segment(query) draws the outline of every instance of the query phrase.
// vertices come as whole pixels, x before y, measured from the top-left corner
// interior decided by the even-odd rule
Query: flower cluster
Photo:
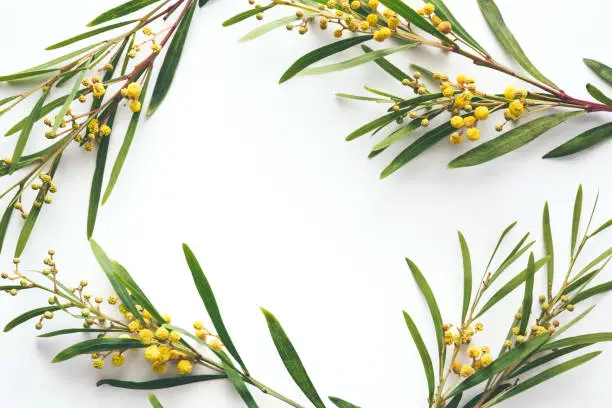
[[[490,349],[487,345],[482,347],[470,346],[467,350],[467,356],[472,359],[470,364],[461,363],[457,359],[462,345],[468,345],[472,343],[473,336],[478,332],[483,331],[484,328],[482,323],[478,323],[462,327],[454,327],[450,324],[443,324],[445,346],[454,346],[453,359],[450,364],[452,371],[462,377],[468,377],[481,368],[489,366],[494,360],[490,353]]]

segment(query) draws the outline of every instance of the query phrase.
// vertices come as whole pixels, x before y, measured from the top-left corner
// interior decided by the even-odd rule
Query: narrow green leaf
[[[79,355],[118,350],[127,350],[148,347],[138,340],[133,339],[113,338],[98,338],[84,341],[73,345],[65,349],[56,355],[52,361],[54,363],[66,361]]]
[[[575,318],[569,322],[561,326],[551,337],[551,341],[558,337],[570,328],[579,322],[595,308],[595,304]]]
[[[591,281],[600,271],[600,269],[598,269],[585,275],[579,278],[574,280],[562,291],[562,295],[567,295],[576,290],[580,288],[586,283]]]
[[[94,43],[77,50],[71,52],[43,63],[23,71],[20,71],[19,74],[24,73],[36,71],[46,70],[50,68],[56,68],[53,70],[57,70],[56,66],[59,64],[69,60],[82,54],[92,49],[101,45],[103,43]]]
[[[530,74],[538,80],[556,89],[560,89],[556,85],[542,74],[533,64],[528,58],[512,33],[507,26],[498,8],[493,0],[478,0],[478,3],[488,25],[503,48]]]
[[[393,132],[380,142],[373,147],[371,151],[372,153],[381,151],[385,149],[394,143],[405,138],[411,133],[421,127],[421,119],[416,119],[403,126]]]
[[[85,70],[81,70],[80,72],[76,73],[76,78],[71,91],[65,99],[63,104],[60,109],[57,113],[52,127],[50,131],[55,134],[58,129],[63,121],[70,106],[72,102],[76,97],[86,72]],[[91,57],[87,62],[88,63],[92,61]]]
[[[386,72],[390,75],[396,79],[401,82],[402,80],[407,79],[410,81],[414,81],[412,77],[405,73],[393,64],[386,59],[381,57],[373,61]],[[362,50],[367,54],[375,51],[369,47],[365,45],[361,45]]]
[[[336,93],[335,95],[340,98],[358,100],[375,102],[380,103],[394,103],[394,101],[390,99],[385,99],[369,97],[357,95],[348,94],[344,93]]]
[[[609,227],[612,226],[612,218],[604,223],[598,228],[593,232],[588,235],[591,237],[592,237],[605,230]]]
[[[9,291],[15,289],[20,291],[23,290],[27,290],[35,288],[33,287],[25,287],[18,285],[11,285],[7,286],[0,286],[0,291]]]
[[[154,321],[159,325],[165,324],[166,322],[164,318],[155,307],[145,294],[138,284],[134,280],[128,272],[122,265],[115,261],[111,261],[114,269],[114,275],[129,292],[137,304],[141,306],[150,313]]]
[[[146,115],[152,115],[159,107],[165,98],[171,86],[179,63],[181,58],[195,9],[196,5],[194,2],[180,23],[169,46],[165,57],[159,72]]]
[[[507,227],[506,227],[500,236],[493,251],[486,268],[487,272],[488,271],[497,252],[500,246],[506,237],[512,229],[516,226],[517,222],[518,221],[516,221],[512,223]]]
[[[301,57],[290,66],[280,78],[279,83],[285,82],[312,64],[332,55],[350,48],[361,43],[372,39],[373,35],[361,35],[333,42],[310,52]]]
[[[464,28],[454,16],[442,0],[424,0],[425,3],[429,2],[435,5],[435,14],[439,17],[444,21],[449,21],[452,26],[453,33],[470,45],[485,55],[489,55],[484,49]]]
[[[612,256],[612,247],[610,247],[587,265],[574,277],[574,279],[578,279],[579,278],[589,271],[598,264]]]
[[[308,375],[293,345],[287,336],[280,323],[272,313],[262,308],[262,311],[266,319],[268,327],[277,350],[282,361],[293,380],[316,408],[324,408],[325,406]]]
[[[594,72],[601,78],[607,82],[608,84],[612,85],[612,68],[598,61],[591,59],[583,59],[584,63]]]
[[[160,402],[157,398],[153,393],[149,393],[149,400],[153,408],[163,408],[162,404]]]
[[[335,404],[338,408],[361,408],[358,406],[350,403],[346,401],[336,397],[330,396],[329,398],[331,402]]]
[[[472,166],[487,162],[501,156],[511,152],[527,144],[549,130],[572,117],[583,112],[575,111],[557,113],[537,118],[513,129],[495,138],[481,144],[475,148],[459,156],[448,164],[448,168],[456,168]]]
[[[579,185],[576,196],[574,206],[572,222],[571,239],[571,254],[574,254],[580,225],[581,214],[582,210],[582,204],[583,194],[582,185]]]
[[[432,24],[419,15],[416,11],[401,0],[381,0],[380,2],[388,8],[389,8],[422,30],[437,38],[447,45],[456,46],[453,42],[442,33],[435,28]]]
[[[424,276],[415,264],[410,259],[406,258],[406,261],[411,271],[413,277],[424,297],[429,308],[433,323],[437,341],[438,348],[439,362],[440,367],[443,367],[444,363],[444,356],[443,351],[445,347],[444,342],[442,324],[443,326],[442,318],[436,299],[427,281]]]
[[[526,330],[528,326],[531,313],[532,306],[533,300],[533,293],[535,270],[535,264],[534,257],[532,252],[529,258],[525,282],[525,289],[523,301],[522,306],[522,316],[519,328],[519,332],[522,334],[526,334]]]
[[[75,36],[54,44],[46,48],[46,50],[52,50],[60,48],[65,46],[82,40],[110,30],[134,23],[140,20],[131,20],[127,21],[121,22],[98,28]]]
[[[498,302],[506,296],[513,291],[524,282],[527,278],[527,269],[525,269],[508,282],[494,294],[480,310],[476,315],[475,318],[478,318]],[[548,261],[548,257],[544,257],[535,263],[535,272],[538,272]]]
[[[49,338],[64,335],[78,333],[105,333],[120,332],[124,332],[123,330],[103,329],[79,328],[72,329],[66,329],[49,332],[36,337],[43,338]]]
[[[463,293],[463,302],[461,322],[465,321],[471,300],[472,284],[472,267],[470,253],[468,245],[462,233],[459,230],[458,235],[461,249],[463,264],[463,274],[464,278]]]
[[[426,78],[431,81],[435,81],[434,77],[433,79],[434,74],[432,71],[422,66],[415,64],[410,64],[409,67],[410,67],[412,71],[416,71]]]
[[[42,69],[40,70],[26,71],[20,72],[13,74],[4,76],[0,76],[0,82],[13,81],[23,79],[30,77],[48,74],[57,72],[57,69]]]
[[[132,297],[127,290],[116,276],[116,269],[111,260],[99,245],[92,238],[89,241],[93,253],[100,266],[106,275],[115,292],[122,302],[130,312],[140,320],[142,321],[142,317],[136,306]]]
[[[8,332],[14,328],[30,320],[38,317],[42,315],[47,311],[54,312],[61,309],[59,306],[47,306],[45,307],[37,308],[26,312],[18,316],[9,322],[5,327],[3,331]]]
[[[44,91],[32,110],[25,124],[17,142],[12,156],[12,163],[9,169],[9,174],[12,174],[21,158],[29,137],[34,124],[45,101],[49,93],[49,90]]]
[[[17,193],[7,206],[0,221],[0,253],[2,250],[3,246],[6,235],[11,219],[11,217],[14,211],[14,206],[17,201],[18,195],[20,193]]]
[[[545,254],[549,257],[547,265],[547,290],[549,302],[552,298],[552,291],[554,279],[554,248],[551,227],[550,219],[548,202],[546,202],[543,213],[543,239]]]
[[[242,37],[237,42],[242,43],[258,38],[263,35],[278,28],[283,27],[292,22],[302,18],[295,15],[290,16],[278,19],[262,25],[256,28]],[[309,14],[305,14],[306,18],[308,18]]]
[[[102,206],[106,203],[110,196],[117,182],[133,141],[139,121],[141,111],[132,114],[130,122],[121,146],[110,174],[108,183],[104,192],[102,200]],[[145,98],[151,76],[151,71],[148,72],[139,100],[143,104]]]
[[[602,103],[608,105],[612,105],[612,99],[606,96],[603,92],[593,85],[589,83],[589,84],[586,85],[586,88],[589,93],[593,98]]]
[[[599,351],[595,351],[570,360],[550,368],[530,378],[519,383],[496,399],[494,404],[496,404],[512,397],[556,376],[579,366],[589,361],[597,356],[602,352]]]
[[[450,121],[443,124],[427,132],[415,141],[400,153],[381,173],[380,178],[383,179],[387,177],[421,154],[426,150],[442,140],[450,134],[455,129],[450,125]]]
[[[582,301],[599,294],[607,292],[612,290],[612,281],[609,281],[590,288],[584,291],[577,294],[572,300],[573,304],[576,304]]]
[[[227,27],[237,23],[255,15],[263,12],[275,6],[275,2],[263,7],[258,7],[238,14],[226,20],[222,25],[223,27]]]
[[[536,359],[524,365],[520,369],[511,372],[507,378],[513,378],[547,363],[565,355],[569,354],[588,346],[588,344],[584,344],[565,348],[554,351]]]
[[[598,333],[594,333],[570,337],[559,340],[554,341],[547,344],[542,347],[540,351],[552,350],[579,345],[588,344],[595,344],[601,342],[608,342],[612,341],[612,332],[602,332]]]
[[[224,370],[233,386],[244,402],[247,407],[252,408],[257,408],[258,406],[250,392],[247,388],[240,375],[233,367],[228,365],[224,361],[223,366]]]
[[[406,324],[411,334],[413,340],[421,358],[428,386],[428,397],[431,402],[435,389],[435,382],[434,371],[432,361],[425,344],[419,332],[417,327],[408,313],[404,311],[403,313]]]
[[[0,106],[2,106],[20,97],[20,95],[14,95],[0,100]]]
[[[204,304],[214,326],[221,340],[230,354],[236,359],[245,372],[249,372],[248,371],[236,348],[233,343],[224,323],[215,297],[211,287],[197,259],[187,244],[183,244],[183,249],[186,260],[190,270],[196,287]]]
[[[389,93],[385,92],[366,86],[364,86],[364,89],[375,94],[386,97],[392,99],[397,102],[399,102],[403,100],[403,98],[399,96],[393,95]]]
[[[386,125],[392,122],[398,118],[406,114],[409,109],[401,109],[398,111],[389,113],[374,120],[365,124],[348,135],[345,140],[350,141],[355,139],[376,129],[381,126]]]
[[[303,69],[298,75],[301,76],[326,74],[328,73],[346,70],[352,68],[362,65],[388,55],[415,47],[417,43],[412,43],[394,47],[392,47],[371,52],[337,63]]]
[[[125,381],[113,379],[104,379],[97,382],[96,386],[108,385],[119,388],[139,390],[151,390],[169,388],[206,381],[225,379],[226,375],[194,375],[190,376],[186,376],[163,378],[150,381],[139,382]]]
[[[93,26],[115,19],[119,18],[132,13],[157,2],[162,0],[132,0],[124,3],[120,5],[105,12],[98,16],[88,24],[89,27]]]
[[[461,393],[456,396],[447,404],[446,403],[446,408],[458,408],[462,398],[463,394],[462,395]]]
[[[539,349],[549,338],[548,334],[543,334],[535,337],[530,340],[498,357],[492,364],[487,367],[481,369],[454,387],[447,396],[448,399],[490,378],[496,374],[507,369],[515,363],[523,360]]]
[[[549,152],[542,158],[556,158],[571,155],[580,152],[593,146],[611,137],[612,137],[612,121],[594,128],[589,129]]]
[[[486,394],[488,399],[492,398],[506,390],[511,387],[511,384],[503,383],[498,386],[492,391],[490,390],[480,393],[467,402],[462,408],[475,408],[480,407],[479,403]],[[460,395],[460,393],[455,399]]]

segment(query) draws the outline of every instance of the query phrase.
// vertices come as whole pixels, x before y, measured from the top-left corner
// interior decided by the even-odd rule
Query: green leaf
[[[1,252],[9,225],[11,220],[11,217],[14,211],[14,205],[17,201],[19,193],[18,191],[17,193],[7,206],[0,221],[0,252]]]
[[[130,312],[140,320],[142,321],[142,317],[136,306],[135,302],[116,275],[116,269],[111,260],[99,245],[92,238],[89,241],[93,253],[100,266],[106,275],[113,289],[122,302]]]
[[[398,111],[389,113],[374,120],[369,122],[357,129],[347,136],[345,140],[350,141],[355,139],[376,129],[380,127],[388,124],[392,122],[403,115],[405,115],[409,109],[401,109]]]
[[[141,111],[132,114],[130,122],[121,146],[110,174],[108,183],[104,192],[102,200],[102,206],[106,203],[110,196],[117,182],[133,141],[139,122]],[[151,71],[148,72],[139,100],[143,104],[145,98],[151,76]]]
[[[88,24],[89,27],[93,26],[115,19],[119,18],[132,13],[157,2],[162,0],[132,0],[124,3],[118,6],[103,13],[97,17]]]
[[[584,291],[577,294],[572,300],[573,304],[577,304],[577,303],[599,294],[607,292],[612,290],[612,281],[609,281],[590,288]]]
[[[543,213],[543,239],[545,254],[549,257],[547,265],[547,289],[548,297],[549,301],[552,300],[552,291],[554,279],[554,248],[551,227],[550,219],[548,202],[546,202]]]
[[[48,192],[48,185],[40,189],[25,221],[22,227],[16,246],[14,256],[19,257],[25,248],[36,222],[42,208],[42,205],[39,206],[35,205],[36,201],[43,203],[45,194]],[[62,151],[58,152],[53,161],[49,174],[51,178],[53,178],[57,169],[62,156]],[[71,136],[67,134],[62,141],[71,140]]]
[[[295,15],[282,18],[269,22],[258,27],[253,30],[242,37],[237,42],[242,43],[258,38],[263,35],[278,28],[283,27],[292,22],[302,18]],[[315,14],[306,14],[305,17],[311,16]]]
[[[222,25],[223,27],[227,27],[237,23],[255,15],[263,12],[275,6],[275,2],[263,7],[258,7],[238,14],[226,20]]]
[[[500,236],[493,251],[486,268],[487,272],[488,271],[497,252],[500,246],[510,231],[516,226],[517,222],[518,221],[516,221],[512,223],[507,227],[506,227]]]
[[[34,124],[45,101],[49,93],[49,90],[43,92],[41,96],[29,115],[27,120],[20,135],[14,150],[12,157],[12,163],[9,168],[9,174],[12,174],[21,158],[31,132]]]
[[[4,76],[0,76],[0,82],[13,81],[35,76],[43,75],[59,71],[56,69],[42,69],[40,70],[24,71],[9,75]]]
[[[193,278],[196,287],[204,304],[214,326],[221,340],[229,352],[238,362],[245,372],[249,372],[248,371],[236,348],[233,343],[224,323],[215,297],[211,287],[197,259],[187,244],[183,244],[183,249],[185,257]]]
[[[60,109],[57,113],[52,127],[50,131],[55,134],[57,130],[60,126],[63,121],[70,106],[72,102],[77,96],[76,96],[81,86],[81,83],[85,75],[86,71],[82,69],[77,75],[74,83],[70,93],[69,93]],[[87,61],[91,63],[91,58]]]
[[[543,158],[556,158],[571,155],[580,152],[593,146],[611,137],[612,137],[612,122],[607,123],[588,130],[582,133],[544,155]]]
[[[405,73],[393,64],[386,59],[382,57],[375,60],[374,62],[386,72],[390,75],[396,79],[401,82],[402,80],[407,79],[410,81],[414,81],[412,77]],[[369,47],[365,45],[361,45],[362,50],[367,54],[375,51]]]
[[[603,92],[593,85],[589,83],[589,84],[586,85],[586,88],[589,93],[593,98],[602,103],[608,105],[612,105],[612,99],[606,96]]]
[[[530,74],[538,80],[556,89],[560,89],[556,85],[542,74],[533,64],[528,58],[520,46],[518,42],[507,26],[498,8],[493,0],[478,0],[478,3],[488,25],[503,48]]]
[[[612,341],[612,332],[601,332],[599,333],[594,333],[570,337],[559,340],[554,341],[544,345],[540,351],[553,350],[578,345],[589,344],[595,344],[601,342],[608,342]]]
[[[548,334],[537,336],[517,347],[503,354],[494,360],[492,364],[479,370],[452,389],[446,398],[450,398],[490,378],[494,375],[505,370],[517,362],[522,361],[540,348],[549,338]]]
[[[401,51],[415,47],[417,43],[412,43],[403,45],[379,50],[364,54],[341,62],[315,67],[305,69],[299,72],[298,76],[317,75],[346,70],[352,68],[362,65],[388,55]]]
[[[379,152],[385,149],[394,143],[405,138],[411,133],[421,127],[421,119],[416,119],[401,127],[393,132],[380,142],[375,145],[370,152]]]
[[[363,42],[368,41],[374,37],[371,35],[361,35],[333,42],[310,52],[301,57],[290,66],[280,78],[279,83],[285,82],[309,66],[329,56],[343,51]]]
[[[579,278],[574,280],[567,286],[562,290],[562,295],[567,295],[576,290],[580,288],[586,283],[591,281],[600,271],[600,269],[598,269],[585,275]]]
[[[470,253],[468,245],[462,233],[459,230],[458,235],[461,249],[463,264],[463,274],[464,278],[463,293],[463,302],[461,322],[464,322],[466,318],[471,299],[472,285],[472,267]]]
[[[112,338],[98,338],[84,341],[73,345],[65,349],[56,355],[52,361],[52,363],[62,362],[83,354],[89,354],[101,352],[120,350],[127,350],[147,347],[148,346],[139,341],[134,339]]]
[[[380,103],[394,103],[394,101],[389,99],[385,99],[369,97],[357,95],[348,94],[344,93],[336,93],[335,95],[338,97],[348,99],[367,101],[375,102]]]
[[[22,95],[14,95],[0,100],[0,106],[2,106],[20,97]]]
[[[417,27],[435,37],[447,45],[456,46],[452,41],[439,31],[429,22],[422,17],[413,9],[401,0],[380,0],[381,3],[395,12]]]
[[[610,247],[587,265],[573,278],[577,279],[583,275],[588,272],[594,267],[611,256],[612,256],[612,247]]]
[[[574,254],[580,225],[580,221],[582,209],[582,200],[583,196],[582,185],[579,185],[576,196],[574,206],[572,222],[571,239],[571,254]]]
[[[103,329],[79,328],[72,329],[66,329],[49,332],[36,337],[43,338],[49,338],[64,335],[78,333],[105,333],[120,332],[124,332],[123,330]]]
[[[346,401],[336,397],[330,396],[329,398],[331,402],[335,404],[338,408],[361,408],[358,406],[350,403]]]
[[[37,308],[26,312],[18,316],[9,322],[5,327],[3,331],[8,333],[9,331],[25,322],[40,316],[44,314],[46,311],[54,312],[61,309],[59,306],[44,306],[46,307]]]
[[[480,402],[486,393],[488,399],[492,398],[506,390],[511,387],[511,384],[505,383],[498,386],[493,390],[490,390],[480,393],[467,402],[462,408],[475,408],[480,407]],[[455,399],[461,395],[460,393]]]
[[[75,36],[54,44],[46,48],[46,50],[52,50],[60,48],[65,46],[82,40],[110,30],[134,23],[140,20],[131,20],[127,21],[121,22],[98,28]]]
[[[240,375],[233,367],[229,365],[222,361],[224,370],[235,389],[245,403],[246,406],[250,408],[257,408],[258,406],[253,397],[247,388]]]
[[[416,347],[420,355],[428,385],[428,397],[431,402],[435,389],[435,382],[434,371],[432,361],[425,344],[419,332],[417,327],[408,313],[404,311],[403,313],[406,324],[410,332]]]
[[[528,271],[529,270],[525,269],[508,282],[494,294],[480,310],[474,318],[478,318],[482,315],[493,306],[507,295],[513,291],[524,282],[527,278]],[[535,263],[535,272],[539,271],[548,261],[548,257],[543,257]]]
[[[446,403],[446,408],[458,408],[462,398],[462,394],[461,393],[454,397],[447,405]]]
[[[429,2],[435,5],[435,14],[443,20],[441,21],[449,21],[451,24],[453,33],[470,45],[485,55],[489,55],[484,49],[464,28],[454,16],[442,0],[424,0],[425,2]]]
[[[198,3],[198,4],[200,8],[204,6],[206,3],[207,5],[208,0],[199,0]]]
[[[575,318],[569,322],[561,326],[551,337],[551,341],[558,337],[570,328],[579,322],[595,308],[595,304]]]
[[[149,400],[151,404],[154,408],[163,408],[162,404],[160,402],[154,394],[150,393],[149,396]]]
[[[74,57],[80,56],[82,54],[92,49],[101,45],[103,43],[95,43],[61,56],[53,59],[41,64],[19,72],[19,74],[24,73],[36,71],[46,70],[49,68],[55,67],[59,64],[64,62]],[[74,64],[75,63],[69,64],[69,66]],[[58,68],[53,69],[57,70]]]
[[[595,351],[570,360],[550,368],[530,378],[519,383],[514,387],[510,389],[495,400],[494,404],[501,402],[514,396],[556,376],[579,366],[589,361],[597,356],[602,352],[599,351]]]
[[[456,168],[472,166],[487,162],[508,153],[525,145],[534,140],[542,134],[570,118],[582,113],[581,111],[571,112],[557,113],[537,118],[513,129],[470,150],[451,161],[448,166],[450,168]]]
[[[415,141],[400,153],[381,173],[380,178],[383,179],[387,177],[421,154],[426,150],[442,140],[450,134],[455,129],[450,125],[450,121],[443,124],[427,132]]]
[[[612,218],[604,223],[588,236],[592,237],[603,231],[609,227],[612,226]]]
[[[549,353],[530,362],[524,365],[516,371],[512,371],[507,378],[512,378],[522,374],[538,367],[565,355],[572,353],[590,345],[584,343],[583,345],[579,345],[557,350],[553,352]]]
[[[176,32],[169,46],[165,57],[159,72],[146,115],[152,115],[159,107],[165,98],[172,84],[177,68],[180,61],[196,5],[194,2],[180,23]]]
[[[307,373],[293,345],[287,336],[280,323],[272,313],[262,308],[262,311],[266,319],[269,330],[277,350],[287,370],[294,381],[316,408],[324,408],[325,406],[316,390]]]
[[[96,386],[108,385],[119,388],[139,390],[149,390],[169,388],[206,381],[225,379],[226,375],[192,375],[190,376],[186,376],[163,378],[150,381],[139,382],[125,381],[113,379],[104,379],[97,382]]]
[[[609,84],[612,85],[612,68],[598,61],[591,59],[583,59],[584,62],[592,71]]]
[[[429,308],[433,323],[438,346],[439,362],[440,367],[443,367],[444,363],[444,356],[443,351],[445,347],[444,342],[442,325],[443,327],[442,317],[437,302],[429,284],[419,269],[410,259],[406,258],[406,261],[411,271],[413,277],[424,297]]]
[[[528,326],[531,314],[531,310],[533,301],[533,293],[535,270],[535,263],[533,253],[531,253],[529,258],[525,282],[525,289],[521,312],[522,316],[519,328],[519,332],[522,334],[526,334],[526,330]]]

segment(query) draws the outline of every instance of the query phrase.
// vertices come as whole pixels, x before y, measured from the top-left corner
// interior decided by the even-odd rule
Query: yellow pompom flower
[[[505,340],[504,342],[504,346],[508,348],[512,347],[512,341],[510,340]]]
[[[158,361],[165,363],[171,359],[171,351],[170,347],[166,346],[162,346],[158,347],[160,353],[160,357]]]
[[[161,375],[166,373],[167,369],[167,368],[164,363],[159,362],[155,362],[152,366],[152,371],[156,374],[157,374]]]
[[[100,135],[103,136],[108,136],[110,135],[112,130],[111,129],[108,125],[102,125],[100,128]]]
[[[105,94],[106,90],[104,85],[100,82],[93,84],[92,91],[94,97],[99,98],[103,96]]]
[[[125,357],[123,354],[117,353],[113,355],[112,360],[112,364],[117,367],[119,367],[123,365],[125,361]]]
[[[107,300],[110,305],[115,305],[118,301],[119,300],[117,296],[110,296]]]
[[[103,369],[105,365],[104,360],[97,358],[98,359],[94,359],[92,363],[93,367],[97,369]]]
[[[366,31],[369,30],[370,26],[368,22],[366,21],[364,21],[360,23],[359,27],[362,31]]]
[[[477,323],[476,323],[474,327],[476,331],[482,331],[484,328],[483,324],[479,322]]]
[[[161,327],[156,330],[155,335],[156,338],[163,341],[167,340],[169,336],[169,332],[165,327]]]
[[[477,128],[474,127],[469,129],[466,132],[466,136],[469,140],[474,141],[478,140],[480,137],[480,130]]]
[[[197,321],[193,323],[193,328],[197,330],[202,330],[204,327],[202,322],[201,321]]]
[[[473,127],[476,122],[476,118],[473,116],[468,116],[462,119],[464,120],[464,125],[468,127]]]
[[[160,52],[162,48],[162,47],[159,43],[155,42],[153,42],[151,46],[151,49],[154,54],[156,54]]]
[[[481,347],[481,350],[483,354],[491,353],[490,352],[490,348],[488,346],[485,346]]]
[[[154,335],[152,331],[148,329],[141,329],[138,334],[141,342],[144,344],[149,344],[152,342]]]
[[[391,36],[391,31],[388,27],[384,27],[379,30],[375,32],[373,37],[375,41],[381,42],[385,41],[387,39]]]
[[[428,119],[427,120],[426,118],[421,121],[421,126],[423,127],[427,127],[429,124],[430,123]]]
[[[459,374],[461,372],[462,364],[459,362],[455,361],[452,365],[452,369],[454,373]]]
[[[450,142],[453,144],[460,144],[462,141],[462,135],[458,132],[453,132],[450,136]],[[453,340],[451,338],[451,343],[447,343],[450,344],[451,344]]]
[[[379,0],[368,0],[368,7],[369,7],[373,9],[377,9],[379,5]]]
[[[462,377],[467,377],[471,376],[474,372],[474,369],[469,365],[462,365],[461,369],[460,374]]]
[[[442,21],[438,26],[437,29],[441,32],[445,34],[449,34],[452,30],[452,27],[450,22],[446,21]]]
[[[361,6],[361,5],[360,1],[356,0],[355,0],[350,3],[350,5],[351,9],[356,10],[358,10]]]
[[[374,14],[369,14],[366,19],[367,22],[371,25],[376,25],[378,21],[378,16]]]
[[[192,373],[193,367],[189,360],[182,360],[178,362],[177,366],[177,370],[180,375],[184,375]]]
[[[479,120],[485,120],[487,119],[489,115],[489,111],[487,107],[483,106],[478,106],[474,111],[474,116]]]
[[[482,355],[481,362],[482,367],[486,367],[492,364],[493,360],[493,358],[490,354],[486,353]]]
[[[435,6],[431,3],[426,3],[423,8],[424,13],[427,15],[428,15],[432,14],[435,10]]]
[[[147,347],[144,352],[144,356],[147,361],[152,362],[152,363],[157,361],[161,358],[161,354],[159,350],[158,346],[154,345]]]
[[[515,116],[519,116],[524,110],[524,108],[523,104],[519,101],[515,100],[509,104],[509,109],[511,113]]]
[[[526,339],[524,336],[520,335],[516,337],[516,341],[519,343],[523,343],[527,340]]]
[[[134,320],[128,324],[128,328],[130,331],[131,332],[135,332],[139,331],[142,327],[139,321]]]
[[[169,340],[172,342],[178,342],[181,340],[181,336],[180,333],[176,332],[177,331],[173,331],[170,333]]]
[[[395,12],[392,10],[388,8],[383,11],[384,18],[385,16],[387,19],[395,16]]]
[[[170,315],[166,313],[164,313],[160,316],[164,319],[165,323],[170,324],[172,320]]]
[[[202,340],[206,340],[208,334],[206,330],[196,330],[195,334],[198,338]]]
[[[142,91],[141,87],[138,83],[134,82],[133,82],[131,83],[130,83],[126,89],[127,89],[127,94],[128,98],[133,99],[137,99],[140,95]]]
[[[87,127],[90,133],[98,133],[99,129],[99,122],[98,120],[94,118],[88,123]]]
[[[143,34],[148,36],[152,34],[152,30],[151,28],[147,26],[142,29],[142,32]]]
[[[475,359],[481,356],[481,351],[478,347],[472,346],[473,347],[469,347],[467,352],[468,356],[469,357]]]
[[[394,30],[400,25],[400,21],[399,19],[395,17],[392,17],[388,19],[387,23],[388,27],[392,30]]]
[[[223,345],[217,338],[213,337],[212,337],[208,344],[210,347],[217,351],[221,351],[223,349]]]
[[[140,112],[141,108],[141,103],[137,100],[135,100],[130,103],[130,108],[132,112],[136,113]]]
[[[506,87],[506,88],[504,91],[504,97],[508,99],[514,99],[516,95],[516,89],[514,86],[510,85]]]
[[[343,33],[343,30],[341,29],[337,29],[335,30],[334,30],[333,34],[335,38],[338,38],[342,37]]]
[[[465,74],[461,73],[456,78],[457,83],[461,84],[461,85],[465,84],[467,80],[467,76]]]
[[[443,95],[446,97],[450,97],[454,95],[455,90],[453,87],[449,86],[448,86],[443,89]]]
[[[459,129],[463,127],[464,125],[464,118],[463,118],[460,116],[453,116],[450,121],[451,126],[457,129]]]
[[[431,17],[431,21],[433,26],[437,28],[442,21],[441,18],[436,15],[435,15]]]

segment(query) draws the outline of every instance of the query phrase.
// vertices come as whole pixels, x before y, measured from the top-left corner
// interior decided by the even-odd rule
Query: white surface
[[[566,267],[573,195],[579,182],[585,185],[585,201],[589,206],[597,189],[601,191],[598,223],[612,216],[612,179],[609,174],[610,143],[569,160],[543,161],[541,155],[583,130],[610,119],[601,114],[574,120],[517,152],[483,166],[461,170],[446,170],[446,163],[471,145],[452,146],[443,142],[385,181],[377,179],[380,171],[400,149],[399,145],[372,161],[365,158],[373,140],[367,137],[349,144],[343,136],[383,111],[383,106],[336,100],[334,92],[360,93],[363,84],[402,93],[401,89],[374,65],[322,77],[299,78],[278,86],[279,75],[298,57],[330,39],[316,30],[303,37],[281,30],[244,45],[236,41],[258,23],[254,20],[222,30],[221,21],[247,8],[247,1],[213,1],[196,15],[174,87],[156,116],[142,124],[112,199],[101,211],[94,237],[133,274],[161,310],[170,312],[185,327],[205,314],[182,257],[181,242],[189,242],[212,282],[230,331],[255,377],[305,403],[279,361],[258,308],[261,304],[275,313],[284,325],[322,396],[337,395],[364,407],[424,407],[425,383],[420,361],[404,325],[400,310],[412,312],[429,346],[435,342],[426,308],[402,258],[409,256],[426,272],[447,321],[458,317],[462,278],[456,230],[461,229],[469,239],[476,274],[480,274],[500,231],[513,220],[520,220],[514,239],[527,230],[540,240],[541,209],[546,199],[551,203],[559,271]],[[140,358],[130,358],[132,368],[93,371],[86,357],[51,367],[49,360],[73,338],[37,340],[31,323],[0,336],[3,405],[59,407],[87,401],[88,406],[147,406],[146,393],[94,387],[96,379],[110,376],[131,379],[151,378]],[[610,62],[608,26],[595,17],[611,14],[612,2],[599,0],[588,6],[596,15],[580,13],[577,2],[551,7],[549,2],[499,0],[505,18],[536,65],[571,94],[586,97],[585,82],[601,83],[581,62],[583,56]],[[56,179],[60,188],[55,204],[44,212],[23,257],[25,266],[37,268],[48,247],[55,247],[62,279],[75,283],[86,277],[102,295],[110,290],[89,251],[84,229],[94,155],[73,151],[64,160]],[[2,74],[36,64],[47,57],[43,47],[81,31],[86,21],[120,0],[89,2],[62,0],[58,2],[1,2],[3,47]],[[612,361],[609,345],[598,346],[606,352],[593,362],[502,405],[506,407],[599,407],[609,385],[606,374]],[[227,383],[210,383],[156,392],[167,408],[195,406],[238,407],[242,403]],[[462,59],[426,50],[391,58],[404,69],[410,61],[454,75],[461,71],[474,75],[485,90],[498,93],[510,80],[470,65]],[[449,7],[484,47],[507,62],[486,27],[474,1],[448,0]],[[519,300],[519,293],[495,308],[485,321],[485,339],[496,349],[503,331]],[[0,318],[2,324],[23,310],[44,304],[46,299],[24,294],[15,299],[2,296]],[[574,333],[612,330],[609,315],[610,299],[606,299]],[[284,405],[253,392],[261,407],[272,408]],[[18,219],[8,233],[9,245],[16,241]],[[16,91],[6,84],[0,85],[0,99]],[[13,124],[17,115],[2,117],[2,130]],[[6,156],[15,141],[5,139],[0,152]],[[4,268],[10,267],[10,248],[1,256]],[[609,245],[610,233],[595,247],[598,251]],[[48,328],[62,328],[66,320],[57,319]],[[111,158],[119,147],[112,145]],[[543,273],[537,283],[543,288]]]

